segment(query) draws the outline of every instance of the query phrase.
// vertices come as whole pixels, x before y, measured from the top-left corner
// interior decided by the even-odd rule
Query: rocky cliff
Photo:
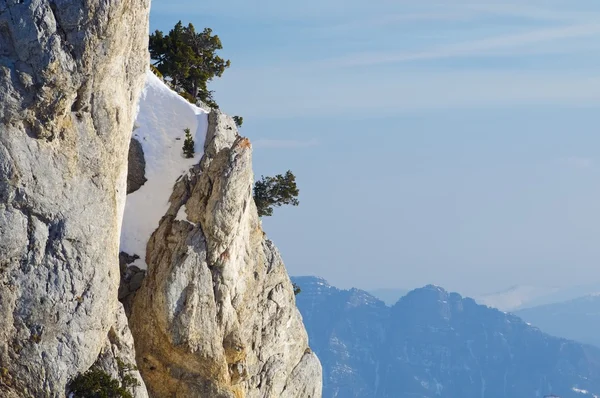
[[[122,318],[118,322],[119,306],[117,295],[119,273],[117,260],[121,217],[124,202],[127,151],[137,100],[148,64],[147,41],[149,0],[108,1],[94,0],[1,0],[0,8],[0,397],[29,397],[64,396],[67,381],[92,366],[101,352],[108,367],[118,354],[118,337],[129,337]]]
[[[150,73],[147,87],[142,97],[135,135],[145,153],[147,182],[128,197],[122,245],[129,250],[145,249],[143,253],[131,253],[139,256],[138,265],[147,268],[147,276],[132,302],[130,324],[135,340],[138,365],[151,395],[161,397],[321,397],[321,369],[319,361],[309,348],[307,335],[295,303],[293,288],[279,254],[273,244],[265,238],[252,196],[253,175],[251,160],[252,147],[249,140],[240,136],[232,119],[218,111],[208,113],[192,106],[171,91]],[[182,161],[181,150],[185,128],[190,128],[196,140],[196,158]],[[144,219],[156,217],[157,227],[147,228]],[[168,209],[153,215],[161,207],[153,207],[164,200]],[[182,162],[189,162],[193,165],[180,176]],[[170,197],[160,197],[172,191]]]
[[[61,397],[73,389],[73,381],[90,369],[137,387],[129,387],[134,397],[214,397],[321,397],[321,366],[310,349],[287,272],[275,247],[265,238],[252,197],[251,143],[238,134],[233,120],[217,111],[211,113],[189,104],[150,73],[146,74],[148,0],[109,1],[91,0],[0,0],[0,311],[0,397]],[[183,125],[193,128],[197,154],[185,160],[181,153]],[[146,85],[135,126],[136,103],[145,79]],[[128,153],[132,129],[136,137]]]

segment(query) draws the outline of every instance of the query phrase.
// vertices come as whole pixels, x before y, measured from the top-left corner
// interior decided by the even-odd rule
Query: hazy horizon
[[[154,0],[152,6],[151,29],[169,30],[178,20],[213,29],[223,42],[222,56],[231,60],[232,67],[210,86],[224,112],[245,117],[241,132],[253,141],[255,176],[294,171],[300,188],[300,207],[276,209],[273,217],[263,218],[264,229],[280,250],[291,275],[319,275],[341,288],[415,288],[431,283],[468,296],[504,290],[514,285],[557,286],[566,287],[600,282],[600,137],[597,117],[600,102],[600,3],[589,1],[540,0],[496,2],[459,0],[448,6],[431,1],[366,2],[330,0],[288,4],[267,0],[256,3],[229,0],[203,4],[187,0]]]
[[[584,282],[580,284],[557,284],[553,285],[531,284],[515,284],[502,287],[496,290],[482,290],[478,292],[465,292],[434,283],[425,283],[420,285],[408,286],[378,287],[379,286],[370,287],[366,287],[358,285],[350,285],[344,286],[333,283],[326,278],[320,275],[298,274],[289,274],[293,278],[313,277],[325,279],[331,285],[337,288],[345,290],[355,288],[368,292],[377,296],[374,292],[385,292],[383,293],[401,292],[405,294],[413,290],[419,289],[431,285],[438,286],[449,292],[457,293],[464,297],[479,298],[490,296],[498,295],[524,288],[551,289],[547,295],[558,292],[570,292],[569,299],[560,299],[557,301],[563,301],[600,293],[600,282],[596,281],[588,282]],[[581,294],[577,293],[578,288]]]

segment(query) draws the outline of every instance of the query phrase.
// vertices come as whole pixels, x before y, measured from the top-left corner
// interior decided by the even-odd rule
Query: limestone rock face
[[[107,373],[114,379],[122,381],[128,376],[136,381],[138,386],[133,388],[132,395],[136,398],[148,398],[148,396],[145,385],[140,374],[137,370],[134,343],[127,321],[123,307],[120,306],[114,315],[114,322],[109,330],[107,338],[94,365]]]
[[[232,119],[214,110],[209,116],[209,126],[201,162],[175,184],[170,200],[170,207],[148,242],[145,261],[148,265],[147,276],[134,297],[130,325],[134,336],[138,366],[152,397],[307,397],[317,398],[321,396],[321,365],[308,346],[307,335],[296,305],[292,286],[278,251],[264,236],[252,197],[251,145],[247,139],[239,136]],[[177,217],[182,209],[187,217]]]
[[[63,397],[68,380],[92,366],[104,345],[120,305],[117,300],[119,273],[117,258],[120,226],[126,186],[126,160],[136,103],[148,64],[147,43],[149,0],[0,0],[0,397]]]

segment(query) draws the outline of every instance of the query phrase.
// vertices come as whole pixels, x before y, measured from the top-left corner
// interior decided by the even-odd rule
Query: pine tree
[[[243,122],[243,117],[239,116],[233,116],[233,119],[235,123],[238,128],[242,126]]]
[[[290,204],[294,206],[298,206],[299,202],[297,198],[299,191],[296,184],[294,174],[288,170],[285,175],[277,175],[274,177],[266,177],[262,176],[260,181],[255,182],[253,195],[259,216],[272,216],[274,206],[281,206],[286,204]]]
[[[193,158],[195,153],[195,144],[193,139],[189,128],[185,128],[187,129],[184,129],[185,134],[185,138],[183,146],[183,152],[185,157],[188,158]]]
[[[200,100],[214,108],[218,108],[213,96],[213,92],[207,89],[207,85],[213,78],[222,76],[223,72],[230,66],[230,61],[220,57],[215,53],[223,47],[218,35],[213,35],[212,29],[207,28],[200,32],[196,32],[192,23],[185,26],[179,21],[167,35],[158,30],[149,36],[149,51],[154,65],[161,74],[169,79],[178,92],[185,92],[189,97]]]

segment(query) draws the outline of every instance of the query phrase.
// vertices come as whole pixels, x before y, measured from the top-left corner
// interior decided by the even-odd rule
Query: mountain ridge
[[[311,344],[323,364],[324,374],[324,397],[370,398],[413,397],[473,398],[477,397],[498,398],[555,395],[565,398],[586,397],[580,391],[588,391],[589,398],[600,391],[600,349],[551,336],[530,325],[515,315],[479,304],[473,299],[449,292],[438,286],[428,285],[411,291],[391,307],[366,292],[357,289],[341,290],[329,285],[321,278],[311,283],[310,277],[293,278],[302,290],[296,300],[303,316]],[[351,297],[360,297],[363,304],[356,306]]]
[[[596,294],[591,294],[577,298],[560,302],[522,309],[514,312],[518,316],[535,326],[554,335],[583,343],[600,347],[600,336],[596,332],[600,327],[600,295]]]

